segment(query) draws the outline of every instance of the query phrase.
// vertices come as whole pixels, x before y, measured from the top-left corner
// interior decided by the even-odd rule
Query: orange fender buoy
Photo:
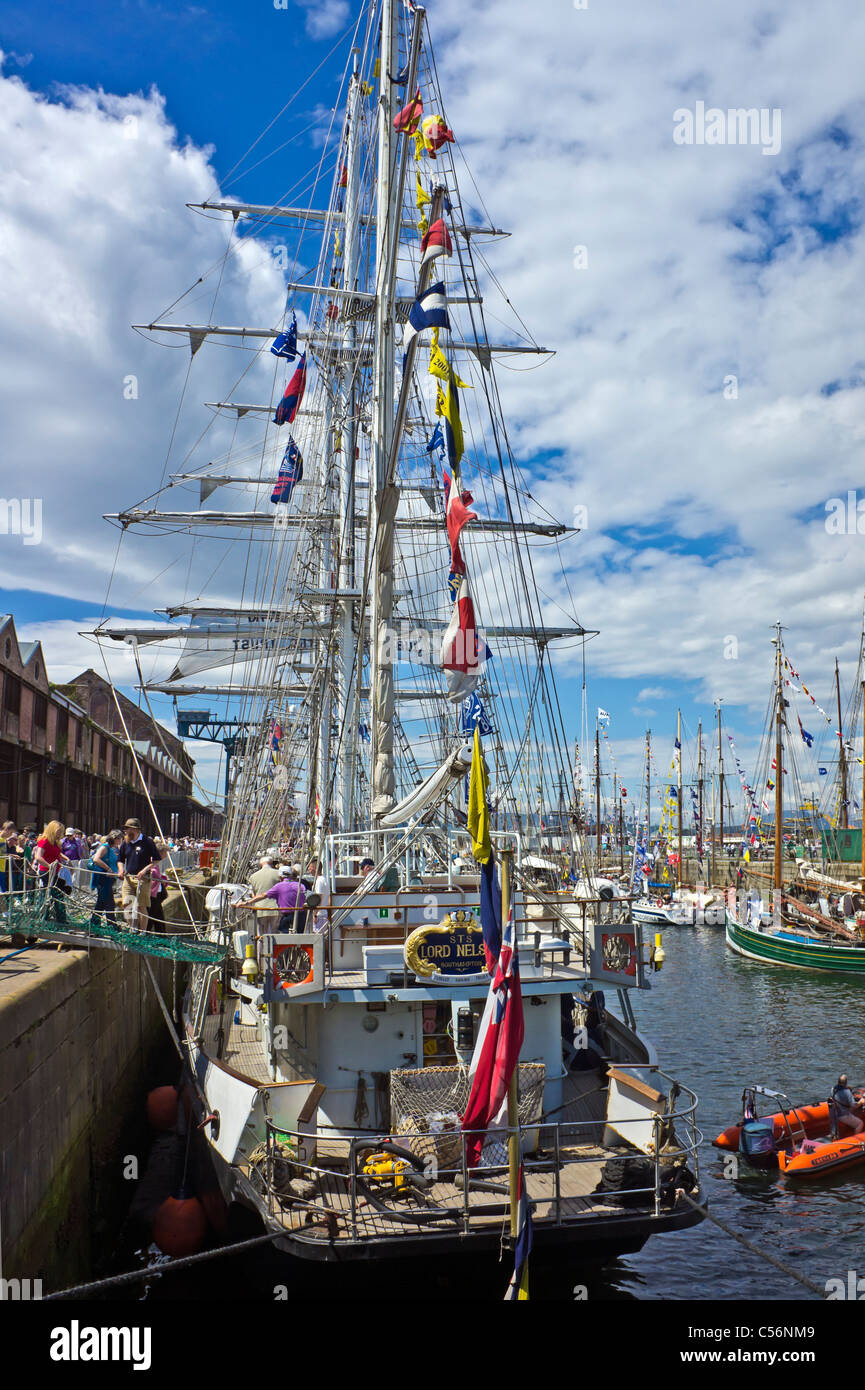
[[[164,1254],[174,1257],[181,1257],[197,1253],[203,1245],[207,1231],[207,1220],[203,1207],[196,1197],[168,1197],[157,1210],[153,1225],[153,1240]]]
[[[149,1124],[155,1129],[167,1132],[176,1128],[178,1108],[178,1093],[175,1087],[166,1085],[154,1089],[148,1094],[146,1102],[146,1113]]]
[[[224,1232],[228,1223],[228,1209],[221,1192],[218,1188],[213,1188],[201,1193],[200,1201],[210,1226],[218,1233]]]

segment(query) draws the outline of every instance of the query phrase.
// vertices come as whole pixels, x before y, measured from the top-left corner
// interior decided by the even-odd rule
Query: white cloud
[[[296,0],[305,15],[305,25],[307,33],[314,40],[334,37],[347,27],[351,19],[351,8],[348,0]]]
[[[131,330],[131,322],[151,322],[208,268],[216,268],[173,311],[174,322],[207,321],[227,241],[226,223],[192,214],[184,205],[219,193],[206,150],[179,144],[158,93],[122,97],[70,88],[55,102],[36,95],[18,78],[0,79],[0,175],[6,192],[0,208],[0,246],[7,270],[0,278],[0,335],[8,348],[0,389],[4,409],[3,494],[42,497],[43,542],[29,547],[18,536],[0,535],[0,584],[80,596],[83,603],[101,606],[116,557],[117,536],[100,517],[153,493],[162,473],[175,416],[178,426],[167,471],[180,471],[188,452],[195,468],[226,451],[231,438],[232,423],[203,409],[202,401],[226,393],[249,361],[207,345],[189,367],[189,342],[177,336],[163,349]],[[233,322],[278,320],[284,300],[283,278],[264,244],[236,241],[222,273],[221,311]],[[129,536],[109,596],[116,606],[149,607],[176,595],[186,580],[187,545],[183,537],[163,537],[157,564],[139,538]],[[248,376],[243,388],[270,396],[272,371]],[[205,542],[201,555],[205,567],[230,550],[229,543]],[[165,505],[192,506],[189,492],[178,490]],[[167,571],[162,585],[153,582],[156,569]],[[183,411],[177,407],[190,370]]]
[[[645,687],[639,691],[636,700],[637,705],[644,704],[652,700],[660,699],[669,695],[669,693],[664,687]]]

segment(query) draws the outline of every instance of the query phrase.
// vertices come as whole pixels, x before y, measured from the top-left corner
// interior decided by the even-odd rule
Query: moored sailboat
[[[774,714],[775,748],[771,769],[774,775],[767,784],[774,792],[774,823],[771,915],[754,911],[750,922],[739,909],[727,908],[725,925],[727,945],[737,954],[763,962],[797,968],[865,975],[865,931],[861,923],[832,919],[827,904],[819,911],[795,895],[795,885],[788,883],[785,891],[784,867],[784,812],[785,758],[792,760],[792,750],[786,718],[788,703],[784,695],[784,670],[789,664],[783,654],[781,628],[778,623],[776,635]],[[811,736],[798,719],[803,741],[810,745]],[[865,840],[863,836],[862,884],[865,888]]]

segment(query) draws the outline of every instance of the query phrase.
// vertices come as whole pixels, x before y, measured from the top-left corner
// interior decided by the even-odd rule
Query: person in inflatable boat
[[[856,1101],[852,1092],[849,1088],[846,1074],[840,1074],[837,1085],[833,1088],[832,1097],[836,1112],[836,1124],[843,1119],[845,1125],[855,1133],[861,1132],[865,1127],[862,1119],[855,1109]]]

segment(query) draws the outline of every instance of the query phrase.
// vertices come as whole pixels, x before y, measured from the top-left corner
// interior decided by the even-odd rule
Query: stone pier
[[[143,1169],[146,1143],[142,1104],[156,1058],[168,1057],[166,1082],[179,1076],[179,1059],[168,1041],[168,1033],[144,959],[134,954],[107,949],[59,951],[46,943],[0,965],[0,1273],[7,1279],[43,1279],[43,1293],[86,1280],[109,1254],[104,1245],[118,1228],[133,1193],[134,1183],[124,1176],[124,1148],[137,1131],[141,1141],[132,1155]],[[154,960],[154,973],[170,1009],[175,978],[172,961]],[[180,984],[186,966],[177,965],[176,984]],[[0,958],[13,949],[0,944]]]

